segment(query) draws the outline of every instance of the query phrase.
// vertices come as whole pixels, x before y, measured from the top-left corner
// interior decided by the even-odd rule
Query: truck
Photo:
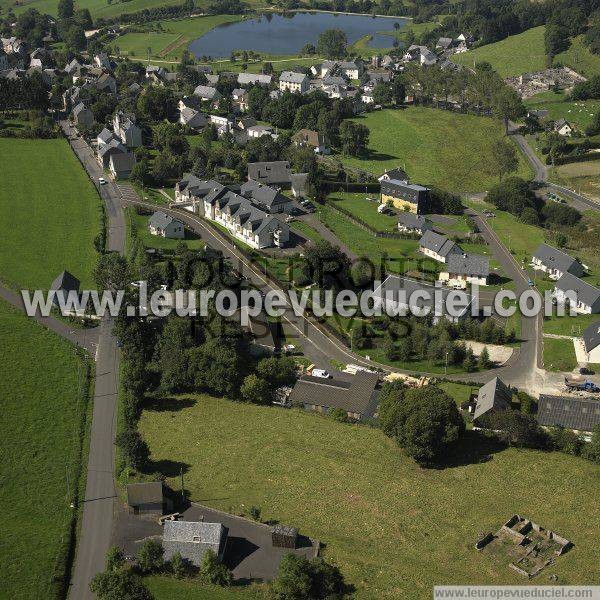
[[[593,381],[585,379],[570,379],[567,377],[565,377],[565,384],[568,391],[583,391],[587,392],[594,393],[600,392],[600,389]]]

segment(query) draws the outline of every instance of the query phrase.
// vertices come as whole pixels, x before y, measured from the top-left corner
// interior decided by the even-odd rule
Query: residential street
[[[68,596],[73,600],[90,600],[95,597],[89,590],[89,583],[95,574],[104,570],[105,556],[110,544],[115,493],[114,476],[114,443],[116,416],[116,404],[119,381],[119,353],[115,338],[112,334],[112,321],[106,317],[101,324],[96,359],[96,374],[93,413],[87,471],[87,477],[82,520],[76,553],[75,565]],[[70,142],[72,147],[98,189],[105,203],[108,218],[107,247],[110,251],[124,252],[125,224],[118,191],[112,182],[102,186],[98,185],[98,178],[104,174],[87,145],[81,138]],[[60,124],[68,139],[74,134],[68,123],[64,122]]]
[[[116,494],[114,482],[114,439],[119,357],[111,322],[107,319],[101,324],[97,353],[97,375],[83,519],[69,598],[76,600],[85,600],[93,598],[89,590],[89,583],[94,575],[104,568],[105,555],[110,543]],[[540,389],[544,384],[544,372],[539,366],[540,318],[522,318],[522,346],[504,366],[487,372],[449,376],[449,380],[486,382],[495,375],[501,376],[506,383],[528,390]],[[125,225],[123,206],[133,204],[153,210],[158,206],[141,200],[128,184],[109,182],[101,187],[97,182],[104,173],[96,161],[91,149],[82,138],[71,139],[72,147],[97,187],[105,203],[109,220],[108,233],[108,250],[123,252],[125,243]],[[283,317],[285,333],[298,339],[287,339],[302,349],[306,356],[318,366],[329,369],[331,360],[384,368],[388,371],[402,371],[369,361],[355,354],[309,319],[290,312]],[[203,219],[183,210],[160,206],[161,210],[182,220],[210,246],[221,251],[239,273],[264,292],[278,288],[230,243],[217,234]],[[509,277],[515,281],[517,294],[529,288],[526,277],[519,266],[482,217],[473,211],[473,215],[493,254]],[[68,123],[61,123],[68,138],[74,134]],[[333,234],[327,230],[326,239],[339,244]],[[315,223],[308,221],[311,226],[316,227]]]

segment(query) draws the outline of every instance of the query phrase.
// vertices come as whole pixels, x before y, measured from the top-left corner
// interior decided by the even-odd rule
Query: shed
[[[296,549],[298,534],[298,529],[293,527],[282,525],[276,525],[272,531],[272,541],[273,547]]]
[[[165,498],[163,481],[128,484],[126,488],[128,510],[132,513],[138,515],[162,515],[166,509],[172,509],[172,501]]]

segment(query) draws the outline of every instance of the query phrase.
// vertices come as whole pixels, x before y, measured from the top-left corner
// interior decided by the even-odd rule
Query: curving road
[[[116,496],[114,480],[114,443],[117,393],[119,382],[119,355],[110,319],[105,319],[100,326],[97,351],[96,384],[83,516],[69,596],[73,600],[93,600],[88,584],[95,574],[104,570],[106,553],[110,545],[114,503]],[[107,246],[110,251],[124,252],[125,242],[125,221],[123,211],[123,205],[136,205],[155,210],[158,206],[140,200],[128,184],[116,184],[110,181],[106,185],[98,186],[98,178],[104,174],[88,145],[66,121],[60,123],[73,149],[104,200],[109,221]],[[451,376],[450,379],[485,382],[499,374],[507,383],[528,389],[538,386],[541,373],[538,362],[541,328],[539,319],[522,319],[522,345],[506,365],[488,372]],[[304,353],[316,364],[328,367],[332,359],[342,362],[382,368],[388,371],[407,372],[367,360],[355,354],[344,345],[321,328],[311,319],[295,315],[290,311],[283,319],[286,330],[297,335]],[[211,246],[222,251],[224,256],[230,259],[235,268],[258,288],[264,291],[280,288],[261,272],[230,243],[221,238],[204,220],[187,211],[161,206],[161,210],[182,220]],[[515,281],[517,293],[529,288],[527,280],[520,267],[481,215],[473,211],[472,216],[477,222],[482,235],[507,274]]]

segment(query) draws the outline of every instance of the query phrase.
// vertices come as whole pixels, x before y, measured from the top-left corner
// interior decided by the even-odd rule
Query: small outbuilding
[[[172,501],[165,497],[165,492],[163,482],[159,481],[154,482],[136,483],[126,485],[127,501],[128,508],[130,513],[138,515],[162,515],[166,511],[172,509]]]
[[[273,547],[295,549],[297,544],[298,533],[298,529],[293,527],[282,525],[276,525],[272,531],[272,541]]]
[[[78,295],[79,294],[80,282],[76,277],[69,272],[65,270],[52,282],[50,290],[54,292],[54,296],[52,301],[54,305],[59,306],[62,298],[63,304],[64,304],[70,292],[74,292]]]

